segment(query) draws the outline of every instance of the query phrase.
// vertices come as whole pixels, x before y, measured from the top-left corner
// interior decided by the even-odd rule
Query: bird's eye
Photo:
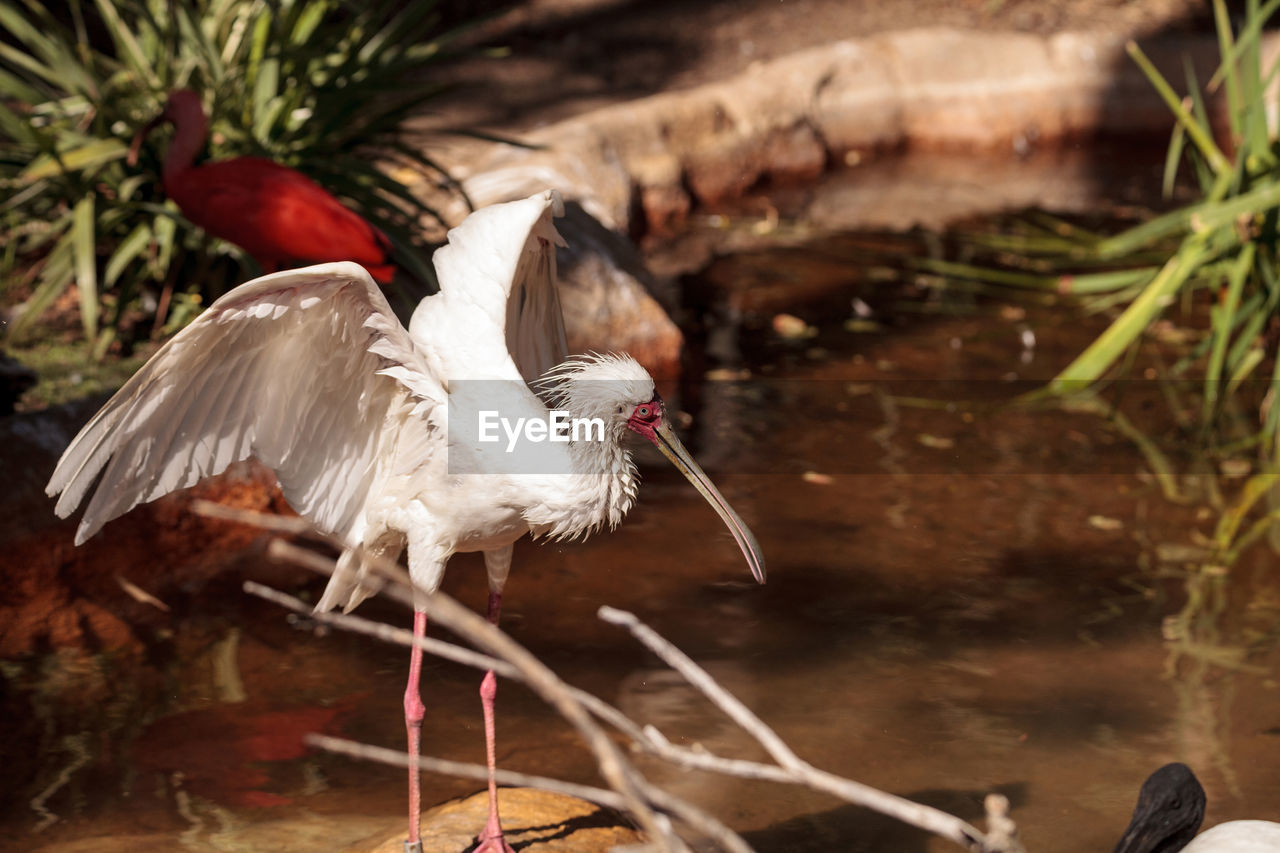
[[[1170,808],[1176,810],[1180,808],[1181,804],[1179,799],[1175,798],[1170,803]]]
[[[630,419],[632,421],[650,424],[656,422],[661,415],[661,405],[656,401],[639,404],[633,410]]]

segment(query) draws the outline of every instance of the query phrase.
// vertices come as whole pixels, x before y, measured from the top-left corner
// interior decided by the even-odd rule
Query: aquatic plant
[[[1028,401],[1051,402],[1115,416],[1117,410],[1096,397],[1104,383],[1127,375],[1138,349],[1173,305],[1191,309],[1188,316],[1199,317],[1208,302],[1207,323],[1188,332],[1189,345],[1178,361],[1159,374],[1167,398],[1185,434],[1199,440],[1209,456],[1236,475],[1256,470],[1233,497],[1225,498],[1211,485],[1210,499],[1222,512],[1210,546],[1217,566],[1230,565],[1248,545],[1276,531],[1280,512],[1267,508],[1280,486],[1280,361],[1276,351],[1280,343],[1280,266],[1277,261],[1277,208],[1280,204],[1280,157],[1271,139],[1269,89],[1280,65],[1263,68],[1262,28],[1280,6],[1280,0],[1248,0],[1239,30],[1234,30],[1224,0],[1213,0],[1221,62],[1203,87],[1188,61],[1185,72],[1188,95],[1181,98],[1133,41],[1127,50],[1174,114],[1175,124],[1165,163],[1163,186],[1169,196],[1181,169],[1188,169],[1200,193],[1197,200],[1110,235],[1042,214],[1028,217],[1021,232],[983,235],[983,248],[1002,254],[1005,270],[931,259],[919,265],[942,275],[1077,299],[1091,312],[1119,311],[1102,333]],[[1138,441],[1169,497],[1182,498],[1173,469],[1159,447],[1122,419],[1120,430]],[[1207,97],[1223,95],[1226,126],[1217,141]],[[1198,394],[1185,394],[1189,381]]]

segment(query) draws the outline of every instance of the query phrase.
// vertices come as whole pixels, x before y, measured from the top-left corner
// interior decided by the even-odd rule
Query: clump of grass
[[[999,270],[945,261],[924,261],[919,265],[942,275],[981,280],[1003,287],[1079,298],[1088,310],[1120,312],[1100,336],[1054,377],[1040,397],[1089,392],[1101,381],[1123,375],[1130,353],[1172,306],[1209,303],[1208,326],[1192,350],[1169,371],[1176,378],[1199,376],[1198,434],[1213,444],[1224,436],[1219,431],[1233,395],[1262,379],[1269,390],[1261,405],[1259,428],[1247,441],[1231,438],[1232,450],[1256,449],[1260,457],[1275,466],[1280,405],[1271,405],[1280,379],[1276,328],[1280,310],[1280,272],[1276,252],[1277,208],[1280,204],[1280,163],[1268,124],[1267,86],[1275,82],[1277,67],[1262,68],[1260,32],[1280,1],[1261,7],[1258,0],[1247,0],[1245,23],[1237,34],[1232,29],[1223,0],[1213,2],[1223,62],[1203,89],[1189,64],[1186,71],[1188,95],[1180,98],[1134,42],[1127,49],[1174,113],[1176,124],[1165,165],[1164,184],[1168,194],[1181,167],[1189,168],[1199,186],[1200,199],[1110,236],[1040,214],[1030,224],[1035,234],[986,235],[984,248],[1023,256],[1015,269]],[[1216,143],[1204,94],[1224,90],[1230,143],[1226,150]]]
[[[138,312],[163,315],[138,328],[145,334],[182,321],[252,264],[237,247],[207,238],[159,194],[159,161],[146,157],[136,170],[125,165],[128,143],[136,128],[158,112],[169,90],[186,86],[210,94],[212,102],[210,156],[220,158],[249,154],[267,156],[309,174],[380,227],[395,243],[397,259],[428,283],[431,273],[417,251],[417,222],[435,213],[377,164],[376,158],[440,175],[433,162],[397,137],[405,118],[442,91],[429,72],[447,53],[448,38],[431,2],[316,0],[197,0],[188,4],[151,0],[72,0],[60,14],[38,0],[0,4],[0,273],[0,299],[26,302],[7,334],[12,341],[29,336],[41,315],[75,282],[83,332],[101,355]]]
[[[1181,170],[1188,170],[1198,189],[1198,200],[1110,235],[1042,215],[1031,216],[1025,233],[983,236],[984,248],[1017,259],[1005,271],[944,261],[924,261],[921,266],[943,275],[988,282],[995,286],[1075,297],[1088,309],[1116,313],[1108,327],[1028,402],[1052,402],[1114,416],[1117,408],[1099,395],[1108,382],[1124,377],[1134,362],[1138,346],[1150,337],[1172,307],[1190,308],[1207,322],[1189,332],[1186,351],[1158,374],[1175,418],[1203,455],[1230,476],[1201,478],[1206,499],[1217,509],[1217,523],[1208,535],[1193,534],[1206,557],[1188,581],[1189,603],[1177,623],[1183,628],[1175,654],[1203,654],[1194,639],[1203,635],[1207,583],[1219,597],[1230,567],[1254,544],[1267,540],[1280,551],[1280,297],[1280,265],[1277,258],[1277,224],[1280,213],[1280,155],[1268,117],[1280,63],[1262,67],[1262,28],[1280,6],[1280,0],[1247,0],[1240,29],[1233,29],[1224,0],[1213,0],[1222,63],[1203,87],[1188,62],[1185,72],[1187,95],[1181,98],[1134,42],[1127,49],[1172,111],[1176,123],[1165,161],[1164,190],[1169,195]],[[1159,448],[1136,431],[1134,435],[1168,495],[1180,499],[1178,480]],[[1225,105],[1226,144],[1216,141],[1207,98],[1220,95]]]

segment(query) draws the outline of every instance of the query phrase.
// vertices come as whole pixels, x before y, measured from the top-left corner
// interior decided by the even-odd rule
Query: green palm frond
[[[187,86],[205,94],[211,117],[209,155],[217,159],[248,154],[267,156],[314,176],[390,235],[413,274],[430,282],[430,266],[414,256],[420,249],[417,224],[436,213],[373,163],[384,154],[401,157],[408,153],[396,138],[406,118],[443,91],[430,71],[451,54],[433,3],[392,0],[197,0],[179,5],[161,0],[71,0],[65,15],[56,15],[40,0],[0,0],[0,212],[10,226],[0,238],[0,279],[11,281],[19,269],[36,270],[25,308],[8,331],[11,337],[27,336],[44,311],[73,283],[77,284],[85,335],[98,340],[149,293],[154,297],[169,281],[190,281],[194,273],[234,272],[248,261],[236,247],[205,237],[162,198],[157,151],[144,151],[137,168],[124,163],[132,133],[160,110],[169,90]],[[435,170],[430,158],[414,153],[416,168]],[[183,275],[171,277],[170,263],[184,264]],[[224,283],[207,287],[205,296],[215,296]]]

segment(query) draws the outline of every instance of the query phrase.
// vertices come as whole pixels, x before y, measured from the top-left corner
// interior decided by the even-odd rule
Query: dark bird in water
[[[1280,853],[1280,823],[1260,820],[1240,820],[1220,824],[1196,836],[1205,813],[1206,796],[1202,786],[1189,767],[1181,763],[1170,763],[1156,770],[1142,785],[1130,824],[1116,846],[1114,853],[1270,853]]]

